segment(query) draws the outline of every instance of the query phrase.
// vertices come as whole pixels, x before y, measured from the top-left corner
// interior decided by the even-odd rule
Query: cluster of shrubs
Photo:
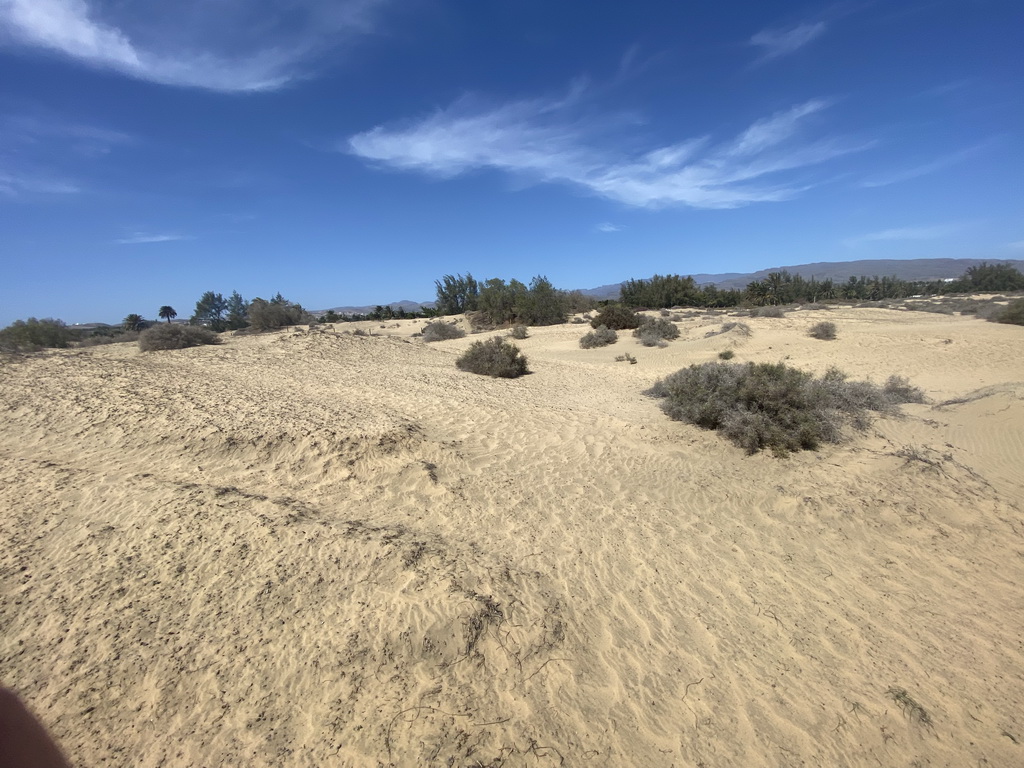
[[[222,341],[217,334],[206,328],[199,326],[172,324],[157,324],[141,332],[139,336],[139,349],[144,352],[162,350],[172,350],[204,345],[218,344]]]
[[[426,324],[422,332],[422,337],[423,341],[428,342],[456,339],[465,337],[466,332],[457,325],[443,321],[437,320]]]
[[[738,364],[712,362],[683,369],[657,382],[646,394],[663,399],[661,407],[671,418],[718,431],[749,454],[768,448],[781,457],[793,451],[816,449],[821,443],[841,443],[845,425],[864,430],[870,423],[870,412],[894,413],[899,403],[924,402],[923,392],[901,377],[891,377],[882,388],[867,381],[848,381],[846,375],[833,368],[819,378],[781,363]]]
[[[18,320],[0,331],[0,351],[9,352],[31,352],[46,348],[68,348],[73,338],[73,333],[63,321],[51,318],[38,319],[30,318],[26,320]]]
[[[678,327],[673,323],[661,318],[644,317],[639,325],[634,331],[633,335],[645,346],[650,347],[657,346],[661,347],[666,346],[667,342],[678,338],[680,334]]]
[[[476,341],[456,360],[457,369],[483,375],[504,378],[515,378],[528,373],[526,358],[515,345],[500,337],[493,337],[485,341]]]
[[[600,325],[593,331],[586,334],[580,338],[579,344],[581,348],[586,349],[597,348],[607,346],[616,342],[618,337],[616,331],[611,329],[604,325]]]

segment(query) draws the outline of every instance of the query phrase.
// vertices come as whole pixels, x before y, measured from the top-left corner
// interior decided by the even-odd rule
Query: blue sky
[[[309,308],[433,299],[433,280],[448,272],[522,279],[544,273],[560,287],[589,287],[657,273],[739,272],[808,261],[923,257],[1024,258],[1023,6],[1015,0],[904,0],[824,3],[769,2],[581,2],[457,0],[219,0],[0,0],[0,326],[27,316],[114,322],[134,311],[150,318],[166,303],[186,317],[204,290],[268,297],[278,291]]]

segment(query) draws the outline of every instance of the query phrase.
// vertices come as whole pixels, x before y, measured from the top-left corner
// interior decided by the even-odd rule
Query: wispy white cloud
[[[386,0],[294,0],[286,5],[262,0],[247,3],[182,0],[174,3],[120,2],[113,0],[0,0],[0,43],[40,49],[99,68],[158,83],[223,91],[257,91],[277,89],[301,75],[302,62],[342,33],[365,33],[372,28],[373,9]]]
[[[195,238],[189,236],[176,234],[136,232],[128,236],[115,240],[115,243],[124,245],[156,243],[173,241],[190,240]]]
[[[570,102],[537,100],[519,101],[483,110],[465,98],[418,121],[392,127],[380,126],[350,137],[343,148],[358,156],[394,168],[448,178],[477,169],[498,169],[537,182],[560,182],[574,185],[602,197],[638,207],[683,205],[700,208],[732,208],[756,202],[786,200],[814,184],[806,179],[797,180],[782,173],[807,168],[848,153],[864,149],[870,144],[835,138],[808,141],[800,138],[807,120],[830,105],[824,100],[811,100],[757,121],[732,140],[717,143],[705,135],[627,155],[620,148],[634,143],[619,136],[612,145],[594,138],[607,133],[608,119],[574,119]]]
[[[918,95],[924,97],[940,97],[948,94],[957,92],[969,87],[974,82],[970,79],[962,78],[957,80],[948,81],[921,91]]]
[[[596,226],[596,230],[603,233],[612,233],[621,231],[624,227],[608,222],[602,222]]]
[[[916,241],[938,239],[956,233],[964,228],[963,223],[955,223],[920,227],[908,227],[894,228],[863,234],[844,241],[847,246],[854,246],[868,242],[889,241]]]
[[[77,193],[81,191],[78,185],[70,181],[41,174],[32,174],[8,172],[0,170],[0,195],[7,197],[20,197],[24,195],[64,195]]]
[[[802,23],[792,27],[767,29],[762,30],[751,37],[749,44],[760,49],[762,54],[758,61],[763,62],[793,53],[822,35],[828,26],[825,21],[815,21]]]
[[[860,182],[859,186],[869,188],[886,186],[907,181],[940,171],[965,161],[979,153],[988,144],[980,144],[959,151],[950,153],[937,158],[927,163],[874,176]]]
[[[127,133],[97,126],[65,121],[58,116],[11,115],[0,118],[0,144],[10,153],[52,161],[58,153],[69,153],[82,157],[97,157],[110,153],[114,147],[133,143],[136,139]]]

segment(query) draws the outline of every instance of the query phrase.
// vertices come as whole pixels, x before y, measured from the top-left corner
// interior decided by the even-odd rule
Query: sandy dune
[[[612,348],[580,350],[583,324],[535,329],[521,345],[535,373],[517,380],[494,380],[456,371],[454,359],[475,337],[427,345],[410,336],[421,324],[403,320],[366,337],[302,330],[227,339],[223,346],[142,355],[132,344],[54,352],[1,366],[3,428],[0,432],[0,681],[20,692],[81,766],[556,766],[1024,766],[1024,330],[961,316],[845,308],[745,320],[753,334],[715,334],[725,317],[695,316],[680,323],[682,337],[664,349],[644,349],[625,333]],[[842,445],[783,459],[747,455],[711,433],[668,420],[641,391],[659,377],[730,347],[739,361],[783,361],[818,372],[834,364],[856,378],[906,375],[931,398]],[[811,340],[805,330],[824,318],[839,326],[837,342]],[[613,361],[628,350],[638,365]]]

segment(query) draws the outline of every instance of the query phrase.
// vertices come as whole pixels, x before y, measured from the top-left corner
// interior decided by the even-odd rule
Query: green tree
[[[127,331],[136,331],[144,329],[147,325],[147,323],[141,315],[133,313],[126,316],[122,322],[123,328]]]
[[[479,291],[479,285],[469,272],[464,276],[460,275],[444,275],[440,281],[435,281],[437,296],[436,302],[438,314],[443,315],[459,314],[477,309],[477,302]]]
[[[969,267],[959,282],[965,286],[960,290],[995,292],[1020,290],[1024,289],[1024,275],[1010,264],[989,264],[984,262],[980,265]]]
[[[227,315],[226,324],[228,329],[233,330],[238,330],[248,327],[249,323],[249,305],[237,291],[233,291],[226,303],[226,309]]]
[[[551,282],[544,276],[536,276],[532,280],[528,291],[517,299],[516,315],[520,322],[533,326],[540,326],[564,323],[567,318],[566,302],[562,293],[554,288]]]
[[[620,299],[624,305],[632,307],[662,308],[680,305],[692,306],[701,304],[701,295],[693,278],[689,276],[685,277],[675,274],[662,276],[656,274],[648,280],[629,280],[622,284],[620,291]]]
[[[248,315],[251,326],[256,330],[263,331],[276,329],[291,325],[310,323],[313,317],[298,304],[286,300],[278,293],[273,300],[267,301],[257,297],[250,302]]]
[[[191,319],[192,324],[208,326],[212,330],[219,332],[225,330],[226,324],[224,317],[228,307],[227,302],[221,294],[208,291],[197,301],[194,313]]]
[[[516,279],[507,284],[503,279],[493,278],[486,281],[480,289],[478,297],[478,309],[489,324],[496,325],[511,323],[516,319],[516,309],[520,296],[526,295],[527,287]]]
[[[174,308],[168,305],[160,306],[158,313],[158,317],[166,320],[169,324],[173,318],[177,317],[177,313]]]

